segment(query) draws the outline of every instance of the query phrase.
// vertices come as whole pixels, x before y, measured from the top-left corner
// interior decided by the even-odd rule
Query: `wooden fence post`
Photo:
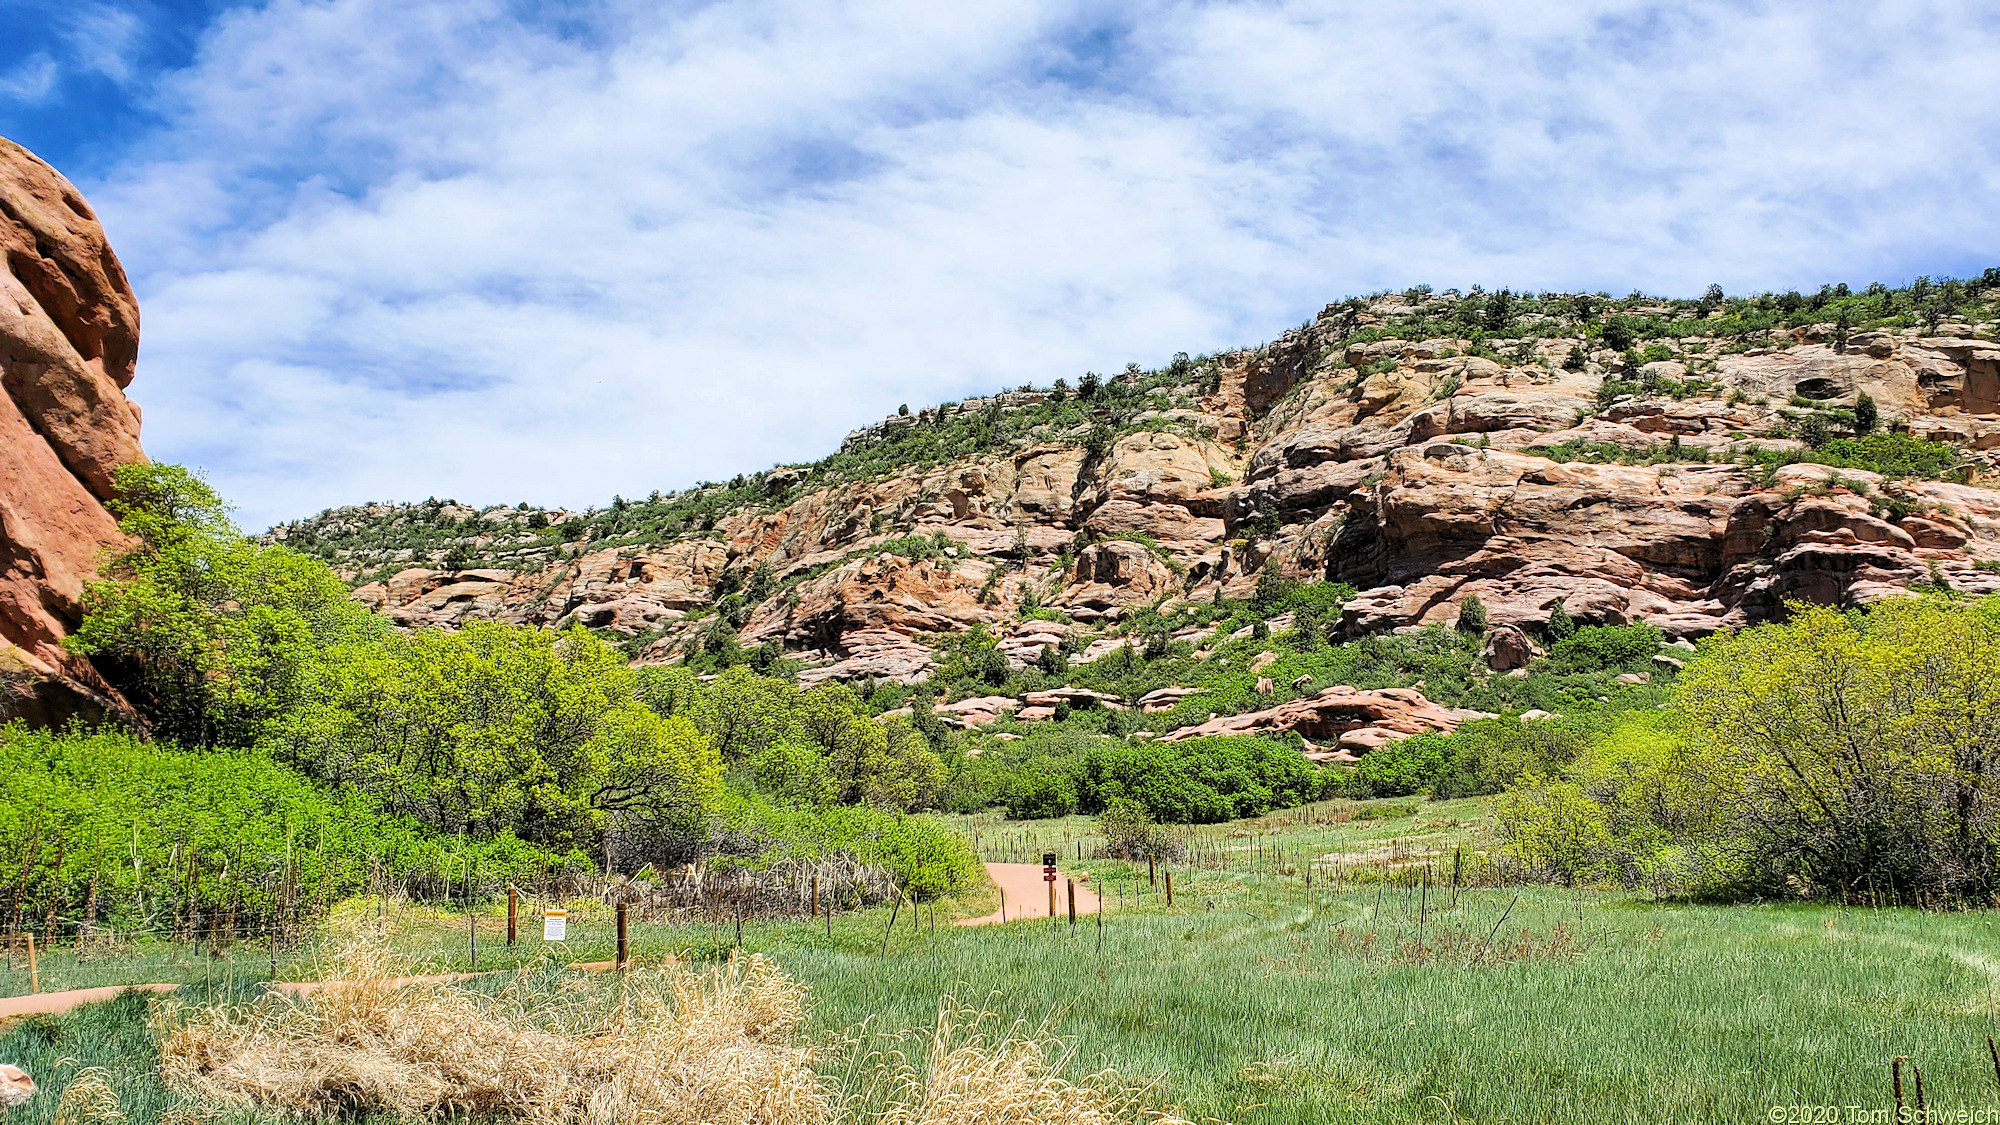
[[[816,918],[819,912],[820,886],[819,874],[813,873],[811,880],[811,916]]]
[[[518,904],[518,893],[516,888],[510,884],[507,891],[508,904],[507,944],[510,949],[515,946],[517,942]]]
[[[31,930],[25,933],[27,957],[31,979],[31,992],[39,994],[39,982],[35,941],[35,936]]]
[[[616,968],[622,970],[626,968],[629,960],[628,927],[627,922],[628,904],[621,900],[616,905],[616,951],[615,962]]]
[[[1076,923],[1076,900],[1074,879],[1066,880],[1067,890],[1069,922],[1073,928]]]
[[[1172,878],[1170,869],[1164,873],[1166,907],[1170,908],[1173,904],[1174,898]]]

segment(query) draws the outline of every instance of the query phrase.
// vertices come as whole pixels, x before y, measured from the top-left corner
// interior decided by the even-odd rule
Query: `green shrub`
[[[1656,626],[1642,622],[1621,626],[1592,626],[1579,628],[1552,644],[1543,670],[1558,672],[1616,671],[1625,672],[1649,670],[1652,658],[1658,654],[1665,637]],[[1551,617],[1551,636],[1556,631]]]
[[[1471,635],[1483,635],[1487,627],[1487,612],[1483,604],[1476,595],[1467,597],[1460,605],[1456,626],[1459,631]]]
[[[1497,793],[1528,772],[1558,772],[1576,759],[1600,733],[1604,720],[1598,717],[1548,719],[1526,722],[1512,715],[1468,722],[1451,734],[1430,733],[1391,743],[1365,754],[1357,765],[1338,781],[1338,788],[1348,796],[1359,798],[1425,795],[1442,799]]]
[[[1106,808],[1097,821],[1099,832],[1105,837],[1107,854],[1115,858],[1176,860],[1186,852],[1183,843],[1151,818],[1143,806],[1132,802],[1119,801]]]
[[[1545,627],[1546,636],[1553,641],[1560,641],[1571,637],[1576,631],[1575,622],[1568,613],[1562,600],[1558,599],[1551,609]]]
[[[1087,812],[1099,812],[1123,802],[1135,805],[1156,821],[1171,823],[1209,823],[1261,815],[1274,809],[1292,807],[1318,798],[1322,785],[1321,777],[1295,747],[1256,737],[1209,737],[1173,743],[1113,744],[1094,748],[1083,754],[1077,782],[1079,808]]]
[[[999,796],[1007,807],[1009,816],[1015,819],[1038,819],[1065,816],[1078,811],[1077,783],[1067,769],[1050,762],[1040,770],[1022,770],[1011,778],[1011,784]]]
[[[1531,775],[1520,788],[1503,795],[1496,807],[1509,852],[1528,863],[1537,873],[1569,885],[1594,877],[1603,871],[1613,843],[1604,810],[1575,783]]]
[[[1596,393],[1596,403],[1600,409],[1607,407],[1620,398],[1644,393],[1645,387],[1640,382],[1606,379],[1600,385]]]
[[[1852,438],[1835,438],[1826,442],[1814,460],[1819,463],[1868,470],[1891,476],[1938,478],[1946,476],[1957,466],[1960,458],[1956,448],[1946,443],[1916,438],[1906,433],[1882,433]]]
[[[1862,613],[1794,603],[1787,619],[1706,642],[1677,680],[1671,712],[1628,712],[1571,763],[1527,772],[1499,808],[1510,851],[1548,875],[1566,881],[1603,877],[1671,893],[1783,895],[1871,901],[1991,900],[2000,831],[1993,781],[2000,768],[1986,731],[1996,715],[1990,668],[2000,656],[2000,598],[1969,602],[1938,595],[1882,602]]]
[[[1873,433],[1878,423],[1879,413],[1876,401],[1865,392],[1859,395],[1854,410],[1854,433],[1860,437],[1865,437]]]
[[[782,860],[812,861],[840,857],[887,870],[899,885],[921,900],[954,893],[977,885],[984,871],[964,836],[935,819],[857,806],[837,806],[807,809],[779,806],[761,798],[737,796],[715,814],[714,830],[731,843],[727,862],[755,869]]]
[[[409,818],[385,814],[376,799],[355,790],[325,788],[257,750],[185,751],[138,741],[125,732],[37,732],[18,723],[0,726],[0,844],[11,859],[10,875],[26,917],[82,918],[94,902],[98,920],[128,927],[145,922],[163,926],[215,910],[238,909],[246,927],[286,910],[309,918],[341,897],[362,892],[375,872],[422,898],[462,889],[469,866],[484,887],[591,869],[589,858],[530,847],[507,834],[476,841],[430,836]]]

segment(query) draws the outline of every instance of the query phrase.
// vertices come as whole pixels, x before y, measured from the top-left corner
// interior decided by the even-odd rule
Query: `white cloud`
[[[570,39],[494,0],[277,0],[224,18],[160,103],[172,124],[91,192],[140,288],[147,324],[138,397],[154,455],[206,465],[253,525],[372,497],[590,503],[829,452],[843,432],[895,407],[1264,339],[1347,293],[1417,282],[1692,291],[1715,279],[1734,290],[1958,271],[1999,260],[2000,16],[1915,4],[1432,4],[1221,4],[839,3],[821,0],[596,9]]]
[[[99,74],[115,83],[128,84],[135,76],[134,58],[143,46],[147,35],[146,23],[133,12],[102,2],[79,2],[61,6],[57,11],[58,34],[70,56],[82,70]]]
[[[37,51],[0,74],[0,98],[31,104],[41,102],[54,91],[60,71],[58,65],[47,53]]]

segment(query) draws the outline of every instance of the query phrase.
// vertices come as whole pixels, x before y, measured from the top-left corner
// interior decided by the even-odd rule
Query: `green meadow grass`
[[[862,1051],[910,1048],[896,1033],[929,1027],[946,999],[1035,1025],[1049,1020],[1075,1045],[1074,1071],[1113,1067],[1129,1078],[1160,1078],[1160,1094],[1192,1117],[1242,1123],[1724,1121],[1770,1120],[1771,1107],[1834,1106],[1841,1122],[1890,1107],[1889,1060],[1902,1054],[1922,1068],[1930,1108],[1976,1111],[2000,1105],[1985,1037],[2000,1028],[2000,941],[1990,913],[1939,914],[1817,906],[1660,904],[1619,892],[1544,888],[1416,886],[1325,877],[1332,856],[1435,855],[1487,840],[1484,803],[1380,803],[1391,815],[1329,824],[1307,812],[1217,828],[1238,866],[1228,870],[1175,869],[1175,906],[1150,893],[1135,905],[1130,889],[1145,882],[1143,865],[1072,858],[1089,822],[971,826],[997,847],[1069,843],[1067,869],[1087,871],[1111,907],[1101,922],[1038,919],[976,929],[949,927],[949,913],[992,910],[990,901],[924,905],[916,914],[879,909],[817,922],[750,922],[743,947],[772,956],[813,990],[813,1033],[829,1044],[860,1041]],[[151,1077],[143,1001],[130,997],[59,1018],[17,1024],[0,1037],[0,1060],[57,1069],[115,1060],[131,1125],[149,1125],[171,1101]],[[399,948],[431,968],[466,968],[465,917],[387,908]],[[722,956],[735,941],[734,925],[633,927],[637,956]],[[575,914],[567,957],[591,959],[610,955],[610,915],[598,908]],[[486,915],[480,968],[517,964],[543,952],[537,939],[510,953],[499,945],[499,915]],[[324,946],[279,967],[282,975],[309,976],[324,965]],[[38,1125],[50,1119],[52,1092],[14,1117]],[[194,996],[231,985],[205,962]],[[1297,856],[1327,863],[1308,889]],[[249,990],[248,955],[235,964],[237,995]],[[997,835],[1032,828],[1033,841]]]

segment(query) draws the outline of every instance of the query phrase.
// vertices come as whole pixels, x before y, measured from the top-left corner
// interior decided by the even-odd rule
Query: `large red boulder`
[[[131,710],[89,662],[64,650],[62,640],[81,619],[80,596],[104,554],[120,537],[107,507],[117,466],[146,459],[139,445],[140,412],[123,394],[135,374],[139,319],[136,300],[91,208],[65,178],[25,149],[0,138],[0,287],[0,719],[55,724],[74,716],[131,718]]]

